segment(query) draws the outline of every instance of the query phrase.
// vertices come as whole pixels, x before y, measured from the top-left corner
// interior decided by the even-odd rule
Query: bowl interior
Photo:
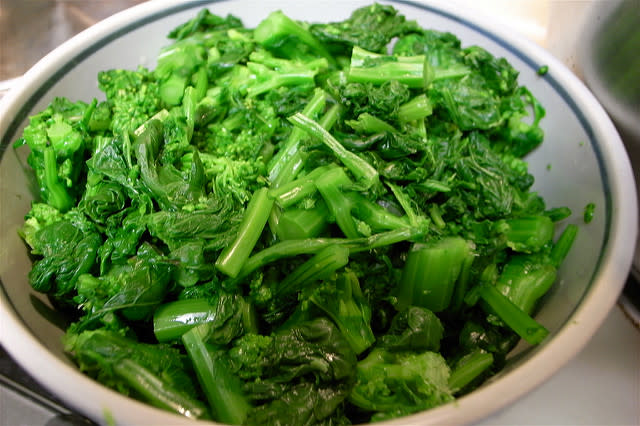
[[[25,149],[16,150],[11,146],[19,136],[28,116],[42,109],[56,96],[88,101],[102,96],[97,86],[97,71],[113,68],[133,68],[142,65],[152,68],[159,49],[168,43],[166,36],[170,29],[192,17],[204,6],[220,16],[232,13],[242,18],[245,25],[254,26],[271,11],[278,8],[294,18],[309,21],[327,21],[347,18],[354,8],[371,2],[320,1],[313,4],[292,1],[258,2],[241,0],[212,2],[195,1],[177,4],[168,2],[140,6],[101,23],[64,45],[28,73],[23,86],[5,99],[0,122],[1,150],[0,179],[0,278],[7,305],[35,338],[63,363],[71,364],[63,353],[61,342],[61,319],[44,297],[30,289],[27,279],[31,264],[27,249],[17,233],[33,199],[33,183],[29,176]],[[615,164],[625,165],[626,157],[618,157],[620,141],[616,134],[598,129],[601,110],[592,111],[590,104],[575,96],[576,91],[584,90],[557,61],[521,40],[507,40],[507,34],[453,12],[445,6],[429,6],[401,2],[392,4],[409,18],[417,20],[422,26],[457,34],[464,46],[478,44],[496,55],[507,58],[520,73],[520,84],[527,86],[547,110],[547,116],[541,121],[546,137],[541,147],[528,157],[531,171],[536,178],[534,188],[546,199],[548,207],[568,206],[574,214],[563,223],[574,223],[581,228],[573,249],[560,270],[558,281],[536,318],[551,331],[550,341],[563,329],[594,285],[605,285],[597,280],[611,244],[612,224],[617,223],[619,181],[632,185],[623,178],[611,179],[620,173]],[[514,352],[505,374],[531,359],[543,346],[533,349],[521,344]],[[595,203],[594,221],[584,224],[582,213],[587,203]],[[550,65],[549,74],[540,77],[536,71],[543,65]],[[611,291],[618,291],[622,283],[611,282]],[[621,258],[619,268],[628,268],[628,261]],[[633,243],[624,242],[631,251]]]

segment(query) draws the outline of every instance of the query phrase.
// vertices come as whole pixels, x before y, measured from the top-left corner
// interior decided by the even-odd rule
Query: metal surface
[[[94,423],[69,409],[53,395],[39,385],[7,355],[5,351],[0,346],[0,425],[31,425],[58,426],[93,425]]]

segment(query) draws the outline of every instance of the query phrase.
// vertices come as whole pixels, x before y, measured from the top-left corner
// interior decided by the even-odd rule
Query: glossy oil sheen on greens
[[[217,16],[206,9],[168,33],[170,41],[159,53],[156,69],[105,69],[95,77],[106,100],[58,98],[31,119],[14,149],[27,149],[38,195],[20,231],[34,259],[29,281],[34,290],[48,294],[58,308],[69,315],[64,347],[83,372],[115,390],[184,416],[237,424],[353,424],[399,417],[448,403],[471,391],[503,367],[507,353],[522,339],[536,345],[549,333],[534,318],[540,299],[553,287],[557,271],[576,237],[576,225],[559,228],[571,212],[562,206],[548,206],[531,188],[534,181],[524,158],[542,142],[544,109],[532,93],[518,83],[518,70],[479,46],[462,46],[455,35],[423,28],[391,7],[375,4],[355,10],[342,22],[297,21],[276,10],[251,29],[235,16]]]

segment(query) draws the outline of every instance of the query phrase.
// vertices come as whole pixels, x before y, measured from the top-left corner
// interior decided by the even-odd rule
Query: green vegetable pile
[[[26,145],[40,193],[20,231],[34,258],[29,283],[71,318],[63,343],[82,371],[120,392],[185,416],[236,424],[345,424],[383,420],[433,408],[472,390],[504,366],[506,355],[520,339],[537,345],[549,332],[532,317],[540,300],[554,284],[558,269],[577,234],[575,224],[555,233],[556,224],[571,214],[567,207],[547,208],[542,198],[531,189],[534,180],[523,157],[542,143],[543,106],[517,81],[518,73],[508,62],[477,46],[463,47],[454,35],[422,28],[390,6],[374,5],[358,9],[344,22],[310,23],[295,21],[277,10],[251,30],[234,16],[220,17],[206,10],[168,33],[173,42],[161,50],[155,69],[100,71],[97,80],[106,100],[87,102],[58,98],[33,118],[16,145]]]

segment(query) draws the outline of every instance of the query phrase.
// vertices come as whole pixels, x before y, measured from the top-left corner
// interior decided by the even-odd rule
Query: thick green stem
[[[185,90],[182,102],[183,109],[186,122],[187,126],[188,135],[188,139],[190,142],[194,130],[196,118],[197,101],[197,97],[196,90],[192,86],[188,86]]]
[[[473,256],[468,243],[460,237],[449,237],[429,244],[416,244],[408,254],[407,259],[397,291],[398,304],[402,309],[411,306],[418,306],[426,308],[434,312],[444,311],[450,304],[454,290],[467,259]]]
[[[317,178],[315,181],[315,185],[322,196],[336,222],[344,234],[348,238],[357,238],[361,236],[356,227],[355,222],[351,214],[351,210],[352,204],[350,200],[341,190],[345,187],[350,186],[351,182],[342,168],[333,168]]]
[[[460,273],[456,281],[449,308],[450,312],[460,312],[464,304],[464,299],[468,291],[471,284],[472,268],[475,257],[473,256],[466,256],[461,267]]]
[[[298,128],[294,128],[285,142],[283,146],[271,160],[271,165],[269,169],[269,178],[272,183],[272,187],[276,188],[293,179],[295,177],[288,174],[283,171],[287,164],[291,162],[291,158],[299,151],[301,141],[305,135],[304,131]],[[302,114],[309,117],[317,115],[325,108],[327,93],[321,89],[316,89],[313,95],[303,110]]]
[[[298,267],[282,281],[279,284],[276,289],[278,297],[286,297],[296,292],[301,290],[313,282],[322,280],[327,278],[337,270],[345,266],[349,260],[349,249],[342,246],[332,246],[330,245],[322,249],[311,258]]]
[[[533,345],[538,344],[544,340],[549,333],[549,331],[511,301],[498,290],[495,286],[485,284],[479,286],[478,294],[488,307],[488,311],[493,313],[499,317],[504,323],[524,340]]]
[[[153,321],[155,338],[160,342],[167,342],[181,339],[182,335],[195,326],[212,320],[216,316],[215,309],[206,299],[189,299],[185,300],[179,300],[162,305],[155,311]]]
[[[415,239],[424,236],[426,230],[421,227],[408,227],[380,233],[367,237],[354,239],[332,238],[320,238],[284,241],[273,245],[255,254],[248,259],[238,277],[245,277],[255,270],[277,260],[288,257],[292,257],[303,254],[312,254],[317,252],[330,245],[340,245],[349,248],[350,253],[354,253],[371,250],[381,247]]]
[[[113,365],[114,373],[123,379],[139,394],[153,405],[160,408],[177,413],[189,418],[195,419],[206,418],[207,409],[200,401],[193,399],[174,389],[151,372],[137,363],[129,359],[123,359]]]
[[[208,88],[209,84],[208,79],[207,67],[201,65],[195,73],[193,78],[194,80],[194,97],[196,102],[201,101],[206,95]]]
[[[266,80],[250,86],[247,89],[247,93],[248,97],[255,97],[259,95],[282,86],[297,86],[314,84],[316,71],[298,71],[296,72],[292,72],[280,74],[281,73],[272,72],[273,75],[269,75]]]
[[[295,179],[304,166],[304,160],[303,156],[300,151],[299,152],[296,147],[296,152],[289,156],[286,162],[282,164],[278,171],[278,175],[274,177],[274,179],[271,183],[270,188],[276,189],[287,183],[288,183]]]
[[[330,131],[333,126],[340,118],[344,112],[342,106],[339,104],[335,104],[330,107],[320,119],[319,122],[320,126],[329,131]]]
[[[431,103],[425,94],[420,94],[401,106],[398,111],[398,120],[404,123],[416,120],[421,120],[432,114],[433,108]]]
[[[276,228],[276,233],[279,239],[283,241],[286,240],[312,238],[318,237],[326,228],[328,224],[327,219],[329,213],[325,204],[320,201],[318,207],[311,209],[289,209],[284,211],[279,215],[279,219]]]
[[[50,147],[43,148],[44,160],[44,180],[41,184],[43,192],[48,203],[62,212],[69,210],[75,203],[58,177],[58,172],[56,156],[54,148]]]
[[[530,253],[539,251],[544,246],[552,241],[554,230],[554,226],[552,220],[546,216],[533,216],[520,218],[504,220],[498,224],[498,230],[506,236],[507,240],[507,245],[515,251]]]
[[[461,358],[456,365],[449,378],[449,386],[452,392],[456,393],[462,389],[483,373],[490,368],[493,363],[494,359],[491,353],[476,351]]]
[[[403,83],[412,88],[427,88],[433,77],[433,73],[424,55],[414,56],[393,56],[383,55],[367,51],[357,46],[353,47],[351,61],[347,78],[349,82],[380,84],[393,80]]]
[[[552,248],[550,255],[550,263],[558,269],[568,254],[578,234],[578,226],[574,224],[568,224]]]
[[[534,256],[524,255],[512,257],[510,261],[503,267],[502,273],[496,284],[496,288],[504,295],[527,314],[531,314],[535,307],[538,300],[548,291],[555,281],[557,275],[555,267],[550,264],[541,264],[538,258]]]
[[[366,190],[378,182],[378,173],[376,169],[365,160],[354,153],[350,152],[325,129],[318,123],[300,113],[296,113],[288,119],[296,126],[325,144],[356,178],[363,187]]]
[[[269,191],[269,196],[275,199],[277,203],[280,207],[285,208],[296,204],[305,198],[315,193],[317,189],[314,182],[316,178],[333,168],[338,166],[332,163],[330,165],[318,167],[302,177],[293,181],[287,183],[276,188],[271,188]]]
[[[168,78],[160,83],[159,92],[160,99],[166,104],[170,106],[175,106],[180,104],[187,84],[186,78],[176,74],[171,74]]]
[[[222,251],[216,262],[217,269],[231,277],[236,277],[249,257],[263,230],[268,219],[275,200],[268,197],[268,188],[259,188],[253,195],[249,203],[245,212],[236,237],[233,243]]]
[[[387,230],[410,227],[410,223],[407,217],[403,217],[393,214],[381,206],[370,201],[360,194],[355,192],[352,192],[345,195],[350,201],[352,215],[359,219],[367,223],[375,233],[376,232]]]
[[[209,330],[206,323],[193,328],[182,336],[183,344],[192,363],[200,384],[212,409],[214,417],[217,421],[237,425],[243,424],[251,407],[247,399],[242,393],[240,380],[231,372],[223,350],[219,350],[204,343]]]
[[[446,223],[442,217],[442,216],[439,204],[434,203],[429,206],[428,211],[433,224],[439,229],[443,229],[446,227]]]
[[[368,113],[363,113],[358,116],[357,120],[346,120],[345,123],[358,133],[361,134],[372,134],[388,132],[396,132],[396,129],[391,125],[379,118]]]

